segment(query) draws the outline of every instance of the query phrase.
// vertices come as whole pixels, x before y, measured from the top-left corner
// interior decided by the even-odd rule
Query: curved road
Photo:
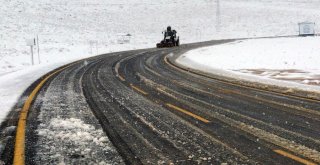
[[[320,164],[320,101],[266,91],[262,89],[256,89],[195,74],[174,66],[167,57],[179,55],[191,49],[203,46],[224,43],[233,40],[224,40],[184,45],[178,48],[137,50],[103,55],[75,63],[64,69],[48,81],[40,91],[29,111],[26,132],[26,164],[57,164],[60,160],[59,155],[55,157],[52,152],[57,151],[63,155],[69,155],[64,161],[68,164],[85,164],[89,161],[98,163],[104,160],[113,160],[108,163],[121,164],[241,164]],[[48,133],[47,127],[57,128],[52,123],[52,118],[60,119],[60,123],[71,119],[79,119],[97,129],[103,130],[112,143],[110,150],[106,151],[104,146],[95,143],[82,145],[88,145],[88,150],[95,152],[89,156],[82,152],[78,153],[67,149],[73,147],[73,143],[66,143],[62,141],[58,144],[48,137],[43,137],[44,132]],[[79,134],[80,138],[85,138],[84,134]]]

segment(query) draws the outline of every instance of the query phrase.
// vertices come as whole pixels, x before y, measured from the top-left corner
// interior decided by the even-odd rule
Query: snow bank
[[[185,54],[184,56],[198,63],[208,66],[210,66],[221,69],[233,70],[244,69],[297,69],[306,70],[314,72],[319,72],[320,66],[319,64],[320,60],[320,37],[298,37],[294,38],[261,39],[259,39],[238,41],[231,43],[209,47],[201,48],[196,50],[192,50]]]
[[[0,103],[1,107],[0,114],[0,122],[2,122],[5,118],[7,114],[25,90],[35,81],[50,71],[59,67],[72,61],[65,61],[63,62],[57,63],[48,65],[48,64],[39,65],[34,67],[27,68],[16,72],[7,74],[4,76],[0,76]]]
[[[320,37],[298,37],[294,38],[259,39],[237,41],[235,42],[192,50],[181,56],[177,60],[177,62],[190,68],[201,70],[205,72],[210,71],[214,73],[218,70],[225,70],[240,75],[246,74],[259,76],[265,78],[292,81],[305,84],[319,85],[320,77]],[[256,80],[256,76],[250,78]]]

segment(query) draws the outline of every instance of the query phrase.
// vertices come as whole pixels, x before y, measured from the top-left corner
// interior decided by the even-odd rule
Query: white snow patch
[[[320,67],[320,37],[298,37],[294,38],[261,39],[257,39],[238,41],[231,43],[202,48],[196,50],[192,50],[185,54],[184,56],[195,62],[202,64],[206,66],[221,69],[231,70],[250,69],[294,69],[312,72],[313,73],[319,73]]]
[[[73,143],[79,146],[79,148],[82,148],[84,153],[91,151],[83,147],[93,144],[106,147],[108,146],[105,146],[104,142],[106,142],[107,138],[104,134],[104,132],[100,129],[97,130],[94,126],[87,124],[85,124],[82,120],[73,118],[66,119],[58,118],[53,118],[49,123],[49,125],[43,126],[45,125],[41,125],[41,129],[38,129],[38,135],[42,136],[46,136],[46,138],[49,138],[55,141],[62,141],[65,143]]]
[[[5,118],[7,114],[12,107],[16,102],[20,96],[24,91],[29,86],[35,81],[48,72],[71,61],[65,61],[63,62],[57,63],[49,65],[40,65],[33,67],[26,68],[23,70],[18,71],[13,73],[9,73],[4,76],[0,76],[0,103],[1,107],[0,114],[0,122],[2,122]]]
[[[65,119],[59,118],[52,118],[48,124],[41,123],[38,127],[37,132],[41,139],[46,139],[47,143],[45,144],[39,144],[44,150],[37,154],[42,154],[47,155],[53,159],[59,159],[61,164],[63,164],[67,158],[69,161],[71,155],[81,156],[80,159],[86,159],[89,161],[99,161],[97,160],[91,160],[92,156],[97,154],[96,151],[98,148],[106,152],[116,152],[113,148],[109,147],[108,143],[110,143],[107,137],[104,132],[100,129],[96,128],[92,125],[84,123],[82,120],[75,118],[69,118]],[[99,162],[100,163],[105,164],[105,162]],[[90,162],[96,164],[97,162]]]
[[[236,77],[249,78],[250,80],[263,81],[267,78],[297,82],[301,84],[307,84],[318,85],[320,78],[320,45],[319,47],[320,37],[298,37],[294,38],[259,39],[244,40],[220,45],[206,47],[189,51],[177,59],[177,62],[187,67],[213,73],[222,73],[217,70],[224,70],[224,74],[228,76],[233,76],[237,73]],[[307,87],[295,84],[295,87],[319,89],[319,87]],[[274,84],[289,84],[289,83],[270,81]],[[256,78],[260,76],[260,80]]]

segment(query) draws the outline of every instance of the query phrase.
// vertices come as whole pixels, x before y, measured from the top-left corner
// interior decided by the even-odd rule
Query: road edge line
[[[25,163],[25,128],[29,110],[34,99],[43,86],[47,81],[50,78],[58,73],[74,64],[75,63],[72,63],[68,65],[55,71],[47,76],[39,83],[37,85],[32,91],[29,95],[24,104],[20,113],[19,119],[18,122],[16,136],[15,135],[14,153],[13,164],[16,165],[24,165]]]
[[[131,88],[132,88],[137,91],[145,95],[148,95],[148,93],[136,86],[132,84],[130,84]]]
[[[174,62],[172,62],[171,57],[168,56],[170,55],[165,55],[163,59],[166,64],[176,69],[181,71],[181,70],[185,72],[194,74],[219,81],[220,82],[238,86],[259,91],[262,91],[276,94],[293,98],[297,98],[313,102],[320,102],[320,100],[318,97],[309,95],[297,94],[289,93],[286,91],[290,90],[286,87],[279,86],[260,83],[258,82],[252,82],[259,85],[257,86],[250,85],[251,82],[246,80],[241,83],[242,82],[238,80],[240,79],[231,78],[230,80],[224,80],[223,78],[227,78],[227,79],[231,77],[229,77],[216,75],[216,76],[223,77],[221,78],[215,78],[211,75],[214,75],[214,74],[186,67],[179,65]],[[296,89],[295,87],[295,91],[309,94],[314,92],[301,89]],[[274,87],[279,88],[279,89],[270,90]],[[319,92],[319,96],[320,98],[320,93]]]
[[[273,151],[285,157],[287,157],[300,163],[307,165],[316,165],[316,163],[311,162],[307,160],[294,155],[282,150],[278,149],[277,149]]]

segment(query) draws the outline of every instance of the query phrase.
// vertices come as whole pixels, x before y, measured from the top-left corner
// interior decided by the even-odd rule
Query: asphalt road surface
[[[30,109],[26,127],[26,139],[25,158],[26,164],[59,164],[59,155],[53,156],[55,151],[65,156],[64,161],[68,164],[83,164],[94,161],[115,164],[258,164],[320,164],[320,101],[272,92],[262,89],[257,89],[199,75],[187,71],[173,65],[168,58],[198,47],[224,43],[233,40],[224,40],[185,45],[175,48],[137,50],[103,55],[71,64],[49,79],[40,90]],[[97,129],[101,129],[110,139],[110,143],[102,143],[110,148],[106,152],[106,146],[95,143],[89,143],[87,149],[95,152],[89,156],[82,152],[78,153],[67,150],[75,146],[64,141],[54,142],[48,138],[43,138],[39,132],[41,128],[42,132],[51,125],[47,123],[53,118],[63,119],[60,122],[72,118],[78,118]]]

